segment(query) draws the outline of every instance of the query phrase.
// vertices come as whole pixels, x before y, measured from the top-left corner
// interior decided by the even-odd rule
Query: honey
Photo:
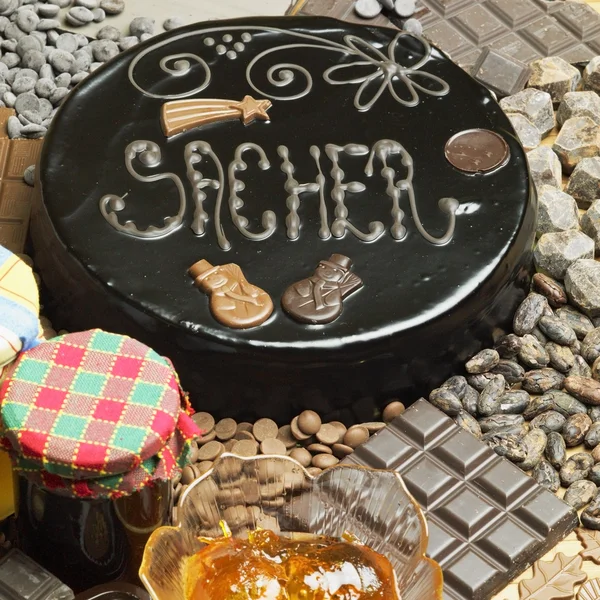
[[[388,559],[369,548],[354,541],[313,536],[295,539],[281,537],[270,531],[258,530],[248,534],[248,539],[235,539],[227,535],[214,539],[203,539],[208,544],[188,560],[187,571],[186,600],[400,600],[393,568]]]

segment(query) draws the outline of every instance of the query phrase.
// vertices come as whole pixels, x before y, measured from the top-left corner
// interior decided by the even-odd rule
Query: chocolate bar
[[[486,47],[499,52],[508,61],[513,58],[512,70],[525,69],[528,62],[547,56],[559,56],[571,63],[586,63],[600,52],[600,14],[590,6],[579,2],[539,0],[418,0],[417,10],[413,16],[423,24],[423,36],[445,52],[464,69],[471,72]],[[399,27],[399,20],[389,12],[380,14],[375,20],[362,19],[355,14],[353,0],[299,0],[287,14],[329,16],[352,22],[393,27]],[[498,70],[499,79],[491,75],[495,83],[494,89],[503,95],[514,93],[514,88],[502,88],[502,71]],[[523,70],[520,78],[526,80],[527,71]],[[511,80],[519,80],[518,75]]]
[[[0,560],[0,599],[5,600],[70,600],[74,598],[72,590],[30,558],[18,550],[12,550]]]
[[[34,189],[23,181],[23,173],[27,167],[37,163],[43,143],[43,139],[9,139],[6,126],[9,117],[15,115],[15,111],[7,108],[0,108],[0,244],[15,253],[23,252],[28,229],[29,220],[34,194]]]
[[[552,548],[578,525],[576,511],[476,438],[459,427],[448,417],[425,400],[419,400],[352,454],[344,462],[397,471],[403,478],[408,490],[420,504],[427,518],[429,533],[428,555],[439,563],[444,573],[444,592],[446,600],[484,600],[502,589],[529,566]]]

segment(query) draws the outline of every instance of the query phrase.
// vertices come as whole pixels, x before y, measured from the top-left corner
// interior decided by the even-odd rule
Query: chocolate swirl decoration
[[[116,213],[122,211],[126,206],[125,198],[127,194],[120,196],[109,194],[102,197],[99,202],[100,212],[107,222],[116,230],[134,237],[150,239],[164,237],[179,229],[182,225],[186,209],[186,194],[180,177],[173,173],[164,173],[148,176],[139,175],[133,166],[133,161],[136,157],[145,167],[155,167],[160,164],[162,157],[159,146],[154,142],[143,140],[139,140],[129,144],[125,151],[125,160],[127,171],[140,182],[151,183],[165,179],[170,179],[175,184],[179,198],[179,208],[176,215],[164,218],[164,226],[158,227],[152,225],[144,230],[139,229],[133,220],[129,220],[124,225],[120,223]]]
[[[276,63],[267,69],[266,78],[271,87],[277,89],[269,92],[256,85],[253,70],[266,59],[274,57],[281,51],[305,48],[338,53],[358,59],[353,62],[336,65],[325,70],[322,77],[330,85],[359,85],[354,98],[354,105],[358,111],[368,111],[373,107],[386,89],[397,103],[407,107],[413,107],[420,103],[420,94],[438,97],[448,94],[450,87],[442,78],[422,70],[431,55],[431,47],[425,39],[400,31],[388,46],[386,54],[364,39],[353,35],[344,36],[344,45],[319,36],[275,28],[251,26],[241,27],[232,26],[210,28],[178,34],[148,47],[137,55],[132,61],[129,68],[129,78],[132,85],[147,97],[171,100],[187,98],[195,95],[209,87],[211,80],[211,71],[207,62],[199,55],[187,53],[167,55],[159,61],[159,67],[165,73],[174,77],[190,76],[195,83],[190,89],[174,94],[157,94],[148,90],[136,80],[136,68],[144,58],[171,44],[193,36],[204,36],[205,42],[209,34],[242,31],[249,35],[248,31],[269,32],[287,35],[295,39],[295,43],[283,44],[262,51],[249,62],[246,71],[246,81],[251,88],[266,98],[281,101],[293,101],[308,95],[313,89],[314,79],[308,68],[298,64],[287,62]],[[407,36],[419,43],[422,49],[421,55],[413,65],[401,64],[397,56],[399,41]],[[364,73],[364,67],[372,67],[371,72],[357,76],[342,76],[347,69],[356,70],[357,66]],[[286,94],[278,92],[292,87],[294,91]],[[301,77],[303,81],[299,90],[297,83]],[[198,66],[201,72],[199,77]]]

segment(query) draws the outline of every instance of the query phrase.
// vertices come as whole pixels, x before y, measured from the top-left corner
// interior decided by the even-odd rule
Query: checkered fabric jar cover
[[[16,470],[43,487],[57,493],[82,498],[113,498],[130,494],[157,480],[169,479],[186,464],[191,441],[200,433],[190,417],[191,409],[170,361],[134,339],[97,330],[59,336],[21,354],[0,390],[1,444],[10,454]]]

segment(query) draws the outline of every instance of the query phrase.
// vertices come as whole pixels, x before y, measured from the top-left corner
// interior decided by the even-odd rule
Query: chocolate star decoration
[[[222,99],[192,99],[172,101],[165,103],[162,108],[161,121],[163,130],[166,136],[170,137],[204,125],[239,118],[245,126],[257,120],[269,121],[267,112],[273,104],[265,99],[258,100],[247,94],[241,101]]]

